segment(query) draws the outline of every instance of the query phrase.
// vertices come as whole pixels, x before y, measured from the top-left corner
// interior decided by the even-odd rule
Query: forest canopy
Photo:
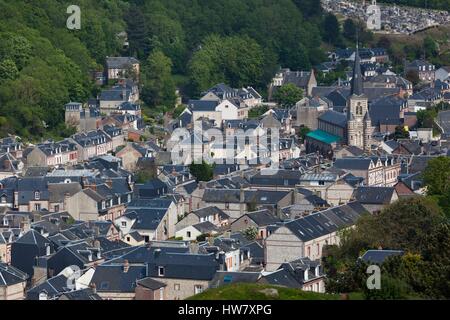
[[[172,92],[159,92],[160,79],[170,88],[177,87],[187,96],[195,97],[210,86],[220,81],[235,86],[251,85],[263,92],[274,73],[280,66],[298,70],[309,69],[323,60],[322,41],[325,37],[323,12],[319,1],[313,0],[133,0],[80,0],[76,3],[81,7],[81,30],[70,30],[66,29],[67,7],[73,3],[64,0],[16,1],[0,0],[0,111],[0,135],[17,134],[26,139],[36,140],[45,137],[62,137],[68,131],[64,124],[64,105],[70,101],[85,102],[90,97],[95,97],[100,88],[94,86],[91,77],[92,71],[102,71],[106,56],[125,55],[136,56],[142,63],[142,86],[147,90],[143,95],[145,105],[151,108],[163,105],[173,107],[175,96]],[[164,61],[164,74],[159,78],[150,73],[155,70],[157,61]],[[125,50],[120,36],[124,31],[128,33],[129,48]]]

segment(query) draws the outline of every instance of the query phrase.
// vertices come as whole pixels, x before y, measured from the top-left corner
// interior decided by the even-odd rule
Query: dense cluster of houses
[[[431,128],[417,128],[417,109],[430,107],[447,96],[450,68],[436,69],[421,61],[408,65],[423,74],[422,80],[429,84],[417,92],[406,79],[387,70],[380,71],[378,66],[389,59],[383,49],[348,49],[334,53],[332,61],[345,59],[354,62],[348,79],[329,87],[318,86],[313,71],[279,70],[269,89],[269,97],[284,84],[293,83],[304,90],[305,96],[288,110],[263,101],[261,94],[251,87],[236,89],[219,83],[202,94],[200,99],[190,100],[181,114],[167,124],[166,130],[173,134],[162,143],[147,139],[130,139],[130,134],[143,128],[136,122],[142,115],[137,103],[139,94],[133,81],[121,79],[125,73],[139,74],[138,63],[133,59],[108,59],[108,78],[119,78],[117,84],[101,93],[99,99],[84,105],[71,102],[66,105],[66,122],[74,124],[79,132],[61,141],[46,141],[36,145],[25,145],[19,137],[11,136],[0,139],[0,299],[61,300],[99,300],[103,299],[150,300],[184,299],[208,289],[236,282],[271,284],[315,292],[326,292],[321,259],[325,245],[340,244],[339,231],[352,227],[363,214],[375,214],[395,200],[422,195],[424,190],[421,174],[430,159],[450,153],[444,131],[440,137],[434,136]],[[193,157],[184,157],[181,162],[174,161],[171,151],[179,144],[192,144],[213,160],[230,157],[222,140],[197,134],[194,123],[201,123],[203,130],[215,129],[216,137],[235,138],[240,132],[279,131],[277,169],[271,172],[261,159],[270,155],[273,150],[249,139],[231,148],[233,161],[214,165],[212,181],[198,181],[189,170]],[[379,259],[391,253],[372,249],[362,259]],[[409,129],[409,138],[392,138],[397,126]],[[270,106],[257,117],[249,118],[249,112],[262,106]],[[138,176],[144,170],[153,170],[153,176],[142,181]],[[302,142],[298,133],[304,126],[311,130]],[[429,100],[427,91],[439,92],[439,99]]]
[[[447,11],[431,10],[427,8],[420,8],[377,3],[377,0],[365,0],[361,1],[343,0],[321,0],[322,6],[327,11],[340,14],[348,18],[357,19],[361,20],[365,22],[370,19],[375,11],[370,7],[377,4],[381,19],[381,22],[375,30],[388,33],[397,34],[411,34],[431,27],[448,24],[450,20],[450,16]]]

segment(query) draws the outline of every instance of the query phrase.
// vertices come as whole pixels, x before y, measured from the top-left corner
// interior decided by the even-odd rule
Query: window
[[[159,268],[158,266],[158,275],[160,276],[164,276],[164,271],[165,273],[164,267],[160,266]]]
[[[191,232],[189,231],[187,231],[187,237],[190,238],[191,238]]]
[[[7,198],[4,194],[2,197],[1,195],[1,203],[6,203],[7,202]]]
[[[35,199],[36,200],[40,200],[40,192],[39,191],[35,191],[34,195]]]
[[[106,209],[106,202],[104,201],[102,201],[102,209]]]
[[[59,205],[55,205],[54,210],[55,212],[59,212],[60,210],[60,206]]]
[[[180,284],[174,284],[174,291],[180,291]]]
[[[229,210],[228,209],[230,208],[230,204],[229,203],[225,203],[225,209]]]
[[[122,221],[121,224],[122,227],[126,227],[127,226],[127,222],[126,221]]]
[[[35,212],[36,211],[40,211],[41,209],[41,205],[39,204],[35,204],[34,207]]]
[[[127,242],[130,242],[131,240],[132,239],[128,236],[126,239],[127,239]]]
[[[201,285],[195,285],[194,288],[195,294],[199,294],[203,292],[203,286]]]

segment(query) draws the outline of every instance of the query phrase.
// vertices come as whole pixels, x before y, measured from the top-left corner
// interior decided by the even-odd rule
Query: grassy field
[[[341,299],[340,295],[334,294],[325,294],[303,291],[296,289],[287,288],[269,285],[242,283],[237,284],[231,284],[218,288],[206,290],[206,291],[187,299],[190,300],[339,300]],[[264,291],[266,289],[276,289],[278,294],[277,296],[272,296]],[[350,295],[350,299],[358,299],[358,297]]]

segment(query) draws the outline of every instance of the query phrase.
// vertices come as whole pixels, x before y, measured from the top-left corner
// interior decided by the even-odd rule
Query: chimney
[[[110,188],[108,189],[112,189],[112,183],[113,185],[112,180],[111,178],[108,178],[105,183],[106,183],[106,185]]]
[[[241,186],[240,191],[240,201],[241,205],[243,203],[245,203],[245,192],[243,188]]]
[[[63,207],[64,205],[63,209],[65,210],[67,207],[68,199],[70,198],[70,194],[69,193],[65,193],[64,196],[64,198]]]
[[[3,167],[4,167],[6,171],[11,170],[12,164],[11,166],[11,161],[9,159],[5,159],[3,163]]]
[[[129,271],[129,262],[128,260],[124,260],[123,267],[123,272],[126,273]]]

